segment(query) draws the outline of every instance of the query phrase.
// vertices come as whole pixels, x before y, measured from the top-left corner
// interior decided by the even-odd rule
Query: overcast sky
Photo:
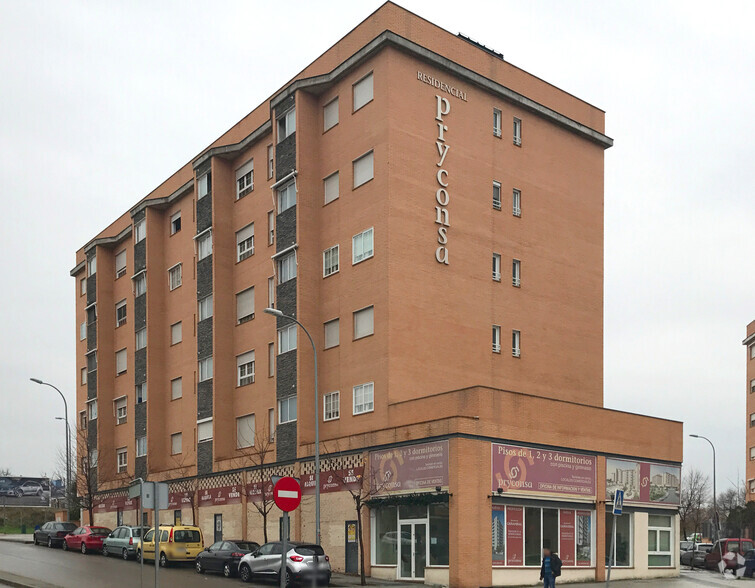
[[[605,156],[605,406],[685,421],[685,431],[709,435],[719,451],[719,489],[745,476],[745,326],[755,318],[755,199],[753,195],[755,62],[755,4],[670,2],[540,1],[445,2],[405,0],[402,5],[454,33],[461,32],[501,52],[508,61],[607,111],[606,133],[616,140]],[[277,2],[8,2],[0,2],[0,172],[2,195],[0,271],[7,285],[0,290],[0,374],[0,466],[29,476],[51,471],[63,438],[62,403],[56,393],[28,382],[33,375],[57,384],[67,395],[73,419],[75,367],[74,252],[377,8],[379,2],[287,2],[285,12]],[[710,449],[701,441],[685,438],[685,465],[710,470]]]

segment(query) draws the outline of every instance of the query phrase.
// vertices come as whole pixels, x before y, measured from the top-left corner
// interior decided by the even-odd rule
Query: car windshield
[[[753,543],[750,541],[742,541],[742,549],[743,551],[747,551],[753,549]]]
[[[176,530],[174,533],[174,542],[179,543],[197,543],[201,542],[200,537],[199,531],[195,530]]]
[[[311,556],[315,555],[320,556],[324,555],[324,551],[322,547],[318,545],[308,544],[310,545],[301,545],[295,546],[294,551],[298,554],[304,556]]]
[[[141,537],[142,529],[140,528],[133,528],[131,529],[132,533],[132,536],[135,537]]]
[[[77,528],[76,527],[73,523],[57,523],[56,525],[56,529],[60,530],[71,531]]]
[[[100,536],[102,535],[106,536],[109,535],[112,531],[111,529],[103,527],[92,527],[91,530],[92,535]]]
[[[247,551],[252,551],[256,550],[259,546],[255,543],[247,542],[235,542],[235,544],[239,549]]]

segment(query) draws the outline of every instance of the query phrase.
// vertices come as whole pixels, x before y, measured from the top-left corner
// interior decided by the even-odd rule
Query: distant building
[[[746,468],[747,486],[747,502],[755,500],[755,321],[752,321],[746,328],[747,335],[742,344],[746,347],[746,385],[747,427],[746,439],[747,443]]]

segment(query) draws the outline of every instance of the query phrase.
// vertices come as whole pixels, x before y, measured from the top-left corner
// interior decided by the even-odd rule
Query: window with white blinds
[[[253,414],[252,414],[236,418],[237,432],[237,448],[240,449],[254,446],[255,442],[255,415]]]
[[[327,277],[339,271],[339,246],[337,245],[331,247],[323,252],[323,277]]]
[[[197,438],[198,442],[202,442],[212,440],[213,436],[213,422],[211,418],[197,423]]]
[[[334,319],[324,324],[324,345],[325,349],[331,348],[339,345],[339,319]]]
[[[237,315],[237,323],[240,324],[254,318],[254,286],[241,292],[236,295]]]
[[[125,423],[127,420],[127,397],[123,397],[115,400],[116,424],[119,425]]]
[[[178,322],[171,325],[171,344],[174,345],[182,341],[182,322]]]
[[[182,433],[176,433],[171,435],[171,454],[173,455],[182,454]]]
[[[324,203],[327,204],[333,201],[339,197],[339,172],[336,172],[324,179]]]
[[[115,259],[115,265],[116,279],[121,277],[126,274],[127,269],[126,268],[127,259],[126,256],[126,251],[125,249],[116,254]]]
[[[354,319],[354,339],[358,339],[370,335],[374,334],[374,307],[370,306],[353,313]]]
[[[356,188],[374,178],[373,159],[373,153],[371,150],[370,152],[353,161],[353,187]]]
[[[236,197],[238,200],[253,190],[254,171],[253,158],[236,171],[236,178],[237,192]]]
[[[181,398],[182,398],[182,377],[171,380],[171,400],[175,400]]]
[[[237,254],[237,261],[241,261],[253,255],[254,251],[254,223],[252,223],[236,232]]]
[[[338,124],[339,120],[339,100],[338,97],[330,101],[323,109],[324,131],[326,131]]]
[[[354,112],[360,109],[371,101],[373,100],[373,74],[370,73],[353,85],[353,110]]]
[[[127,368],[127,349],[123,349],[116,352],[116,375],[126,372]]]
[[[255,352],[253,350],[237,356],[237,386],[244,386],[255,382]]]

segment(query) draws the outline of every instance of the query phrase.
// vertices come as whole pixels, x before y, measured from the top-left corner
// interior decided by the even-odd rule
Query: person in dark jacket
[[[551,553],[550,549],[544,547],[543,552],[543,558],[541,567],[540,578],[544,584],[544,588],[555,588],[556,578],[561,575],[562,562],[556,553]]]

